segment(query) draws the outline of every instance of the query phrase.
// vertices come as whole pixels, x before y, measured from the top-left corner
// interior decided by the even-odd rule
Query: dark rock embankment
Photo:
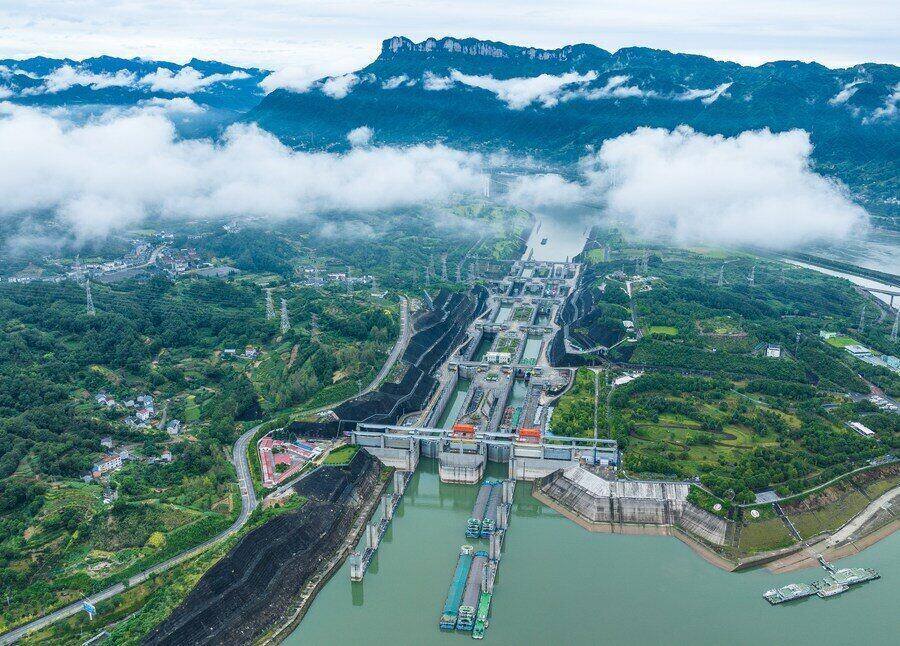
[[[350,529],[378,487],[381,464],[362,450],[345,469],[323,467],[299,483],[295,490],[309,501],[297,511],[279,516],[246,534],[234,548],[205,574],[180,606],[143,641],[145,645],[248,644],[274,628],[291,621],[291,613],[304,586],[339,550]]]
[[[443,288],[434,299],[434,308],[420,316],[415,324],[416,329],[401,359],[408,367],[399,383],[384,382],[377,390],[349,401],[334,409],[339,421],[327,423],[294,422],[289,430],[305,437],[336,437],[342,432],[352,430],[356,423],[393,424],[403,415],[423,408],[437,385],[437,381],[433,376],[436,370],[464,340],[469,323],[484,311],[488,292],[479,285],[466,292],[452,293]]]

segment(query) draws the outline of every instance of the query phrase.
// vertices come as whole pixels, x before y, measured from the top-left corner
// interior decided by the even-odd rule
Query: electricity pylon
[[[86,306],[87,314],[93,317],[96,313],[92,297],[91,289],[91,285],[88,279],[85,284],[86,294]]]
[[[265,291],[266,295],[266,319],[270,320],[275,318],[275,312],[274,305],[271,288],[267,288]]]
[[[291,327],[289,317],[286,300],[283,298],[281,298],[281,306],[280,329],[282,334],[286,333]]]

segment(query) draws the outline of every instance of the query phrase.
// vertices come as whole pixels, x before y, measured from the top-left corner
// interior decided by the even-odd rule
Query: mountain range
[[[218,125],[235,120],[254,122],[299,149],[340,150],[348,148],[347,132],[364,125],[372,128],[378,145],[404,145],[440,141],[459,149],[505,152],[563,172],[604,141],[643,126],[672,129],[684,124],[702,133],[728,135],[766,127],[776,132],[797,128],[810,132],[816,171],[841,179],[881,225],[900,230],[900,67],[870,62],[836,70],[816,63],[778,61],[752,67],[705,57],[637,47],[610,52],[593,45],[580,44],[554,49],[540,49],[474,39],[430,38],[417,43],[400,36],[386,39],[376,60],[354,73],[320,79],[305,87],[264,92],[259,85],[269,72],[198,60],[183,64],[101,57],[79,61],[39,58],[0,61],[0,99],[31,105],[95,105],[166,104],[186,108],[185,99],[219,115]]]
[[[256,106],[265,94],[259,84],[270,72],[254,68],[241,68],[217,62],[194,59],[185,64],[138,59],[126,59],[106,56],[78,60],[37,57],[22,60],[0,59],[0,99],[31,106],[127,106],[145,104],[165,106],[167,101],[173,109],[190,110],[192,103],[201,109],[209,109],[237,116]]]

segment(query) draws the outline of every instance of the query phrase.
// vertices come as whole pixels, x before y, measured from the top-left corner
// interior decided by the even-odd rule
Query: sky
[[[0,58],[42,55],[79,59],[100,54],[186,62],[193,57],[276,70],[288,68],[309,70],[310,77],[356,70],[377,56],[382,39],[401,34],[418,41],[430,36],[472,36],[515,44],[551,48],[578,42],[592,43],[609,50],[636,45],[700,54],[754,65],[778,59],[814,60],[836,68],[863,62],[900,63],[900,3],[895,0],[753,0],[633,0],[627,3],[607,0],[458,0],[451,2],[432,0],[260,0],[253,2],[230,0],[157,0],[145,3],[132,0],[0,0]]]

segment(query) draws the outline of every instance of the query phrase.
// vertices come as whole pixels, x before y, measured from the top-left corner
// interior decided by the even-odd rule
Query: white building
[[[867,437],[874,437],[875,435],[874,431],[873,431],[861,423],[859,422],[850,422],[848,425],[861,435]]]
[[[96,474],[103,475],[110,472],[116,471],[122,467],[122,458],[118,455],[105,455],[98,463],[94,465],[93,472]]]

